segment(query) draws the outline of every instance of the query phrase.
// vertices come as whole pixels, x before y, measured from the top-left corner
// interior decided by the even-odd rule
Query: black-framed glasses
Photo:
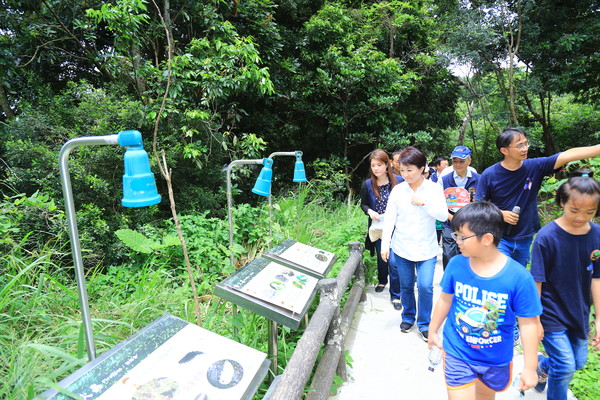
[[[463,242],[467,239],[477,236],[479,235],[475,234],[468,236],[461,236],[456,233],[458,232],[452,232],[451,235],[454,240],[458,243],[459,242]]]

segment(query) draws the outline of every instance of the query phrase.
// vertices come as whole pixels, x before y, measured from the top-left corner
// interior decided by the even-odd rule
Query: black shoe
[[[425,331],[420,331],[421,336],[424,341],[427,342],[428,342],[428,330],[423,330]]]
[[[395,310],[402,310],[402,304],[400,299],[395,299],[391,301]]]
[[[383,291],[385,287],[385,284],[378,284],[375,288],[375,292],[379,292],[378,293]]]
[[[413,325],[413,324],[408,323],[406,322],[402,322],[400,325],[401,332],[406,333],[410,331]]]

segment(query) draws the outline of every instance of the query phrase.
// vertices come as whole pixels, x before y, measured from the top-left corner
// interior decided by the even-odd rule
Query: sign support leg
[[[277,342],[278,332],[277,323],[270,320],[268,324],[268,356],[271,360],[271,366],[270,368],[273,376],[276,376],[278,372],[278,364],[277,360],[278,352],[278,347]]]

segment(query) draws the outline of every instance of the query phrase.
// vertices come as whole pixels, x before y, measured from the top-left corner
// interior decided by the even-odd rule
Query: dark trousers
[[[461,254],[457,244],[451,235],[453,231],[452,229],[447,227],[443,227],[442,234],[442,239],[443,259],[442,257],[443,265],[443,269],[445,270],[447,265],[451,258],[456,255]]]
[[[372,243],[375,247],[377,256],[378,276],[378,284],[386,285],[388,281],[388,274],[389,276],[389,286],[390,298],[391,300],[400,299],[400,280],[397,268],[390,266],[388,262],[383,261],[381,257],[381,241],[380,239]],[[390,251],[391,254],[391,248]]]

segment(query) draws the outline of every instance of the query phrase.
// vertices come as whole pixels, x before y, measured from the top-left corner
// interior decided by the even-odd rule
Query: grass
[[[0,260],[0,399],[11,400],[31,399],[87,363],[77,287],[70,268],[64,268],[50,261],[53,250],[45,247],[35,254],[16,251],[4,252]],[[189,282],[180,265],[176,254],[132,255],[131,264],[115,266],[100,266],[88,272],[87,281],[96,347],[99,355],[167,312],[191,322],[196,321]],[[358,206],[322,204],[318,199],[307,201],[307,196],[302,190],[298,196],[274,200],[273,239],[261,237],[264,226],[249,247],[251,252],[259,254],[274,243],[291,238],[335,253],[338,260],[329,275],[335,277],[348,256],[348,241],[363,242],[366,231],[366,218]],[[232,304],[212,296],[212,287],[224,277],[213,271],[228,263],[228,254],[213,252],[206,260],[221,256],[213,265],[197,265],[199,280],[202,319],[204,328],[267,353],[267,319],[242,309],[234,310]],[[591,351],[588,363],[582,371],[577,371],[571,388],[579,400],[600,399],[600,388],[597,380],[600,363],[597,352]],[[279,372],[283,371],[302,333],[303,325],[297,332],[281,326],[278,338]],[[368,279],[374,279],[375,259],[364,253]],[[247,230],[258,229],[256,220],[241,221]],[[264,382],[255,398],[262,398],[268,386]],[[195,231],[194,235],[212,238],[211,232]]]
[[[77,286],[70,266],[63,267],[50,261],[53,251],[48,245],[37,254],[22,252],[15,248],[0,257],[0,383],[0,399],[9,400],[31,399],[87,363]],[[189,282],[178,263],[180,259],[176,253],[134,255],[130,264],[114,266],[100,265],[88,272],[86,278],[95,343],[98,356],[165,313],[169,313],[191,322],[196,320]],[[263,237],[265,227],[257,227],[254,214],[250,213],[247,221],[237,218],[247,232],[257,229],[252,243],[248,247],[250,252],[258,254],[285,238],[291,238],[335,253],[338,259],[331,274],[335,276],[348,256],[348,241],[363,240],[367,222],[358,206],[327,207],[316,200],[306,203],[307,192],[300,192],[298,196],[275,200],[273,227],[273,239]],[[205,279],[199,282],[203,327],[267,353],[267,319],[242,309],[235,311],[231,304],[211,295],[212,287],[224,276],[210,271],[228,263],[228,254],[224,252],[210,253],[210,258],[223,257],[213,265],[199,265],[197,274]],[[290,358],[303,327],[297,332],[281,327],[279,334],[279,367],[281,372]],[[211,232],[197,231],[193,234],[212,238]],[[265,393],[267,386],[263,384],[257,398]],[[251,257],[247,253],[239,257]]]

